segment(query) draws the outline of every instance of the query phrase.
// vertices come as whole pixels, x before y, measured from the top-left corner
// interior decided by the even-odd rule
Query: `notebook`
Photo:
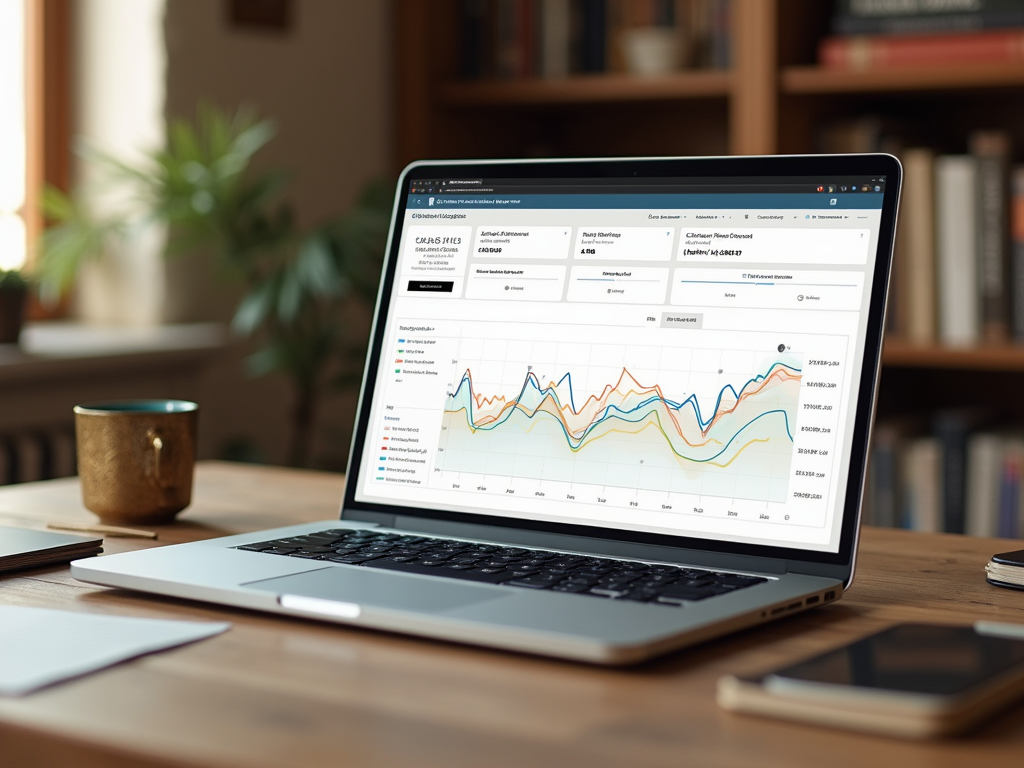
[[[15,570],[59,563],[102,553],[102,539],[86,537],[29,529],[0,526],[0,572]]]

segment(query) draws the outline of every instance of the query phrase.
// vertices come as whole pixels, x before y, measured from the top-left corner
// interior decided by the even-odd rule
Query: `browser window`
[[[885,179],[852,177],[840,179],[623,179],[441,179],[411,182],[401,233],[397,267],[355,498],[360,501],[832,552],[837,551]]]

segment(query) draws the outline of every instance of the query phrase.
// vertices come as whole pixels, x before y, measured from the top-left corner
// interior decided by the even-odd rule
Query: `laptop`
[[[852,580],[902,168],[891,155],[869,155],[418,162],[406,167],[399,181],[340,514],[321,522],[73,562],[72,575],[82,581],[338,623],[603,664],[629,663],[836,601]]]

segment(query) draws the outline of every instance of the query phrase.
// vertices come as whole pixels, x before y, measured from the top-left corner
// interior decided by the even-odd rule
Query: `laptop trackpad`
[[[242,585],[250,589],[273,592],[279,595],[294,595],[356,604],[361,606],[420,612],[442,612],[484,601],[509,597],[493,587],[476,585],[458,581],[411,578],[406,575],[377,570],[329,567],[324,569],[247,583]]]

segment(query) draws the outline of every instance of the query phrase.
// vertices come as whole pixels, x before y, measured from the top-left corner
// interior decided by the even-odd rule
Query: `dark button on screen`
[[[414,280],[408,282],[408,290],[411,292],[427,292],[452,293],[454,288],[454,281],[428,281]]]

